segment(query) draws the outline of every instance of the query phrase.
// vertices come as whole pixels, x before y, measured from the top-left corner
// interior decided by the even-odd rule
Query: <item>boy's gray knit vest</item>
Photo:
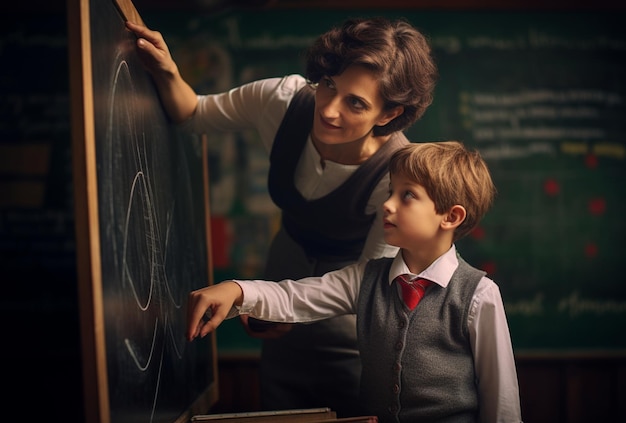
[[[409,310],[398,295],[395,283],[389,285],[387,281],[392,258],[385,258],[369,261],[360,290],[357,308],[357,323],[358,341],[363,367],[361,383],[361,400],[366,412],[378,416],[380,422],[476,422],[478,417],[478,402],[472,353],[469,340],[467,318],[472,296],[484,272],[474,268],[459,257],[459,265],[445,289],[433,283],[429,286],[423,299],[413,311]]]
[[[307,84],[292,99],[275,138],[270,157],[270,166],[268,178],[268,190],[273,202],[282,210],[282,224],[287,232],[306,252],[308,256],[322,260],[353,261],[359,258],[376,214],[365,214],[366,205],[374,189],[388,170],[388,163],[392,152],[409,143],[403,132],[397,132],[374,154],[359,166],[357,170],[341,185],[327,195],[317,199],[308,201],[301,196],[294,183],[296,168],[312,127],[315,103],[313,90]]]

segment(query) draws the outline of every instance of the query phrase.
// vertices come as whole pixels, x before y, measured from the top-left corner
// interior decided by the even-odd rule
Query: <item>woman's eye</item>
[[[329,78],[324,78],[324,82],[325,86],[332,89],[333,87],[334,89],[334,84],[332,80]]]
[[[364,110],[365,108],[365,106],[362,101],[356,98],[350,98],[349,101],[351,107],[357,110]]]

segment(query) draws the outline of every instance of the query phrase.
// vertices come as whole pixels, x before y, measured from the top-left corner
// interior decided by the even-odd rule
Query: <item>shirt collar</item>
[[[416,275],[409,270],[402,256],[402,249],[399,250],[392,263],[389,273],[389,284],[391,284],[396,277],[402,274],[409,274],[412,280],[416,278],[423,278],[433,282],[444,288],[446,288],[454,272],[458,266],[458,260],[455,245],[452,245],[450,249],[438,258],[421,273]]]

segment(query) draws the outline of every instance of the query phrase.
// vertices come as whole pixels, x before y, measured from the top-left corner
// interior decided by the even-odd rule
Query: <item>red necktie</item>
[[[423,297],[426,289],[431,282],[427,280],[418,278],[411,282],[409,280],[407,275],[401,275],[395,278],[400,284],[402,290],[402,294],[405,304],[412,310],[416,307],[419,302]]]

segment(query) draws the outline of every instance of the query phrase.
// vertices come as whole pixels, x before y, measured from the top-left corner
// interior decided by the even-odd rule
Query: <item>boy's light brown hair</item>
[[[391,157],[389,167],[391,175],[397,174],[405,177],[424,187],[427,193],[434,203],[437,214],[442,214],[448,211],[455,205],[460,205],[464,207],[467,215],[464,221],[456,229],[454,235],[454,241],[462,238],[472,231],[492,205],[497,192],[486,163],[477,151],[468,150],[460,141],[446,141],[444,142],[412,143],[400,149]]]

